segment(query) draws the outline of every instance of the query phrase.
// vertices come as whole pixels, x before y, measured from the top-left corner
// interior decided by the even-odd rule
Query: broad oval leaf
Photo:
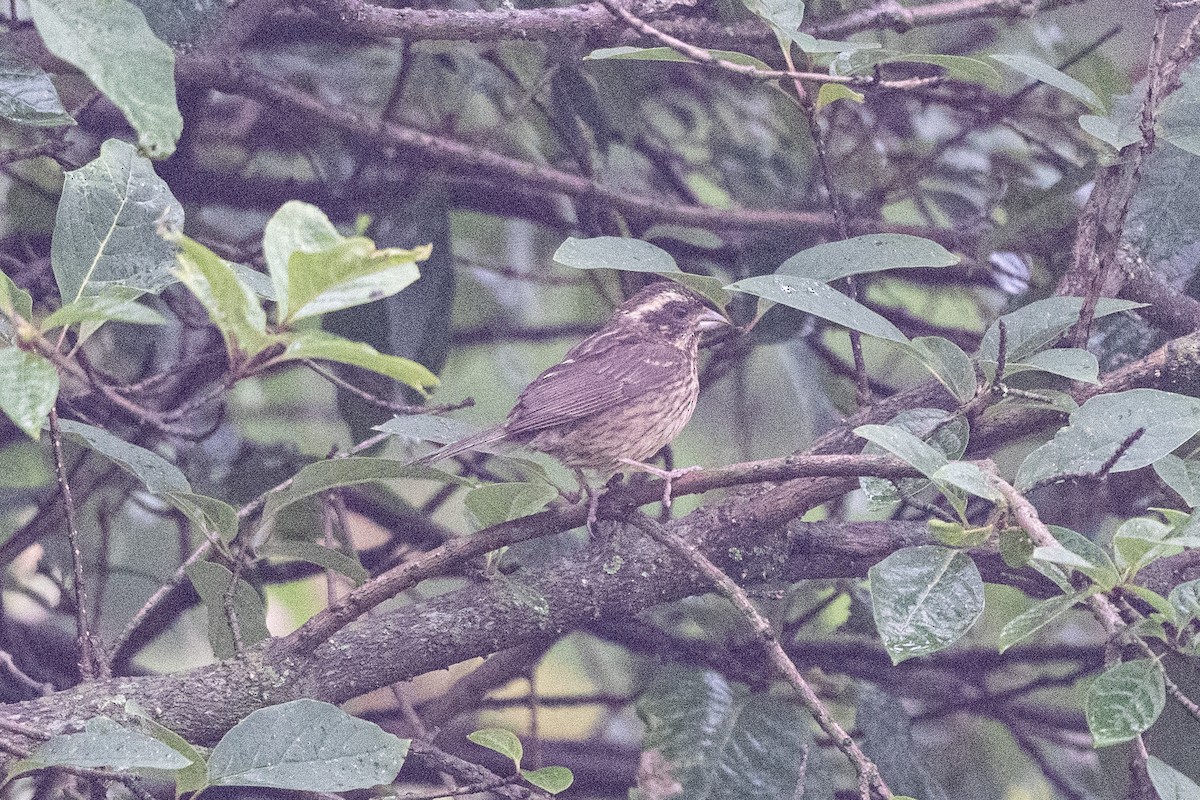
[[[1184,774],[1154,756],[1150,756],[1147,761],[1147,770],[1152,784],[1161,800],[1193,800],[1200,797],[1200,785]]]
[[[121,771],[150,769],[163,770],[175,770],[190,766],[190,760],[167,745],[148,735],[124,728],[115,721],[105,716],[88,720],[84,732],[56,736],[39,746],[27,759],[39,766],[67,766],[85,768],[105,768]]]
[[[944,69],[950,78],[980,83],[991,88],[999,89],[1003,82],[1001,73],[985,61],[969,57],[940,54],[909,54],[887,49],[867,49],[841,53],[830,65],[830,73],[838,75],[857,75],[870,74],[877,65],[888,63],[927,63]]]
[[[74,0],[29,0],[33,19],[43,41],[50,52],[77,67],[119,108],[137,133],[140,147],[153,158],[165,158],[171,155],[182,132],[183,121],[176,102],[174,51],[154,35],[141,11],[127,0],[93,0],[85,4]]]
[[[1020,372],[1033,371],[1044,372],[1087,383],[1098,384],[1099,363],[1095,355],[1085,350],[1077,348],[1056,348],[1039,352],[1017,362],[1008,362],[1005,372],[1006,377]]]
[[[1170,590],[1168,600],[1177,615],[1179,624],[1184,626],[1191,619],[1200,619],[1200,579],[1195,579],[1177,585]]]
[[[1200,459],[1192,458],[1184,459],[1169,453],[1153,464],[1153,468],[1158,476],[1162,480],[1181,497],[1188,506],[1194,508],[1200,506]]]
[[[425,395],[428,390],[440,384],[439,379],[425,367],[409,359],[382,353],[366,343],[353,341],[318,330],[300,332],[292,337],[283,353],[277,358],[281,361],[311,359],[331,361],[363,368],[397,380]]]
[[[1046,63],[1031,56],[1020,54],[991,54],[990,58],[1023,73],[1029,77],[1057,88],[1081,101],[1097,114],[1106,114],[1105,105],[1095,91],[1081,82]]]
[[[77,124],[65,110],[49,75],[35,64],[9,48],[0,48],[0,116],[21,124],[44,127],[54,127]]]
[[[103,144],[98,158],[82,167],[66,173],[51,245],[51,263],[64,305],[112,283],[154,293],[176,281],[172,273],[176,258],[176,245],[162,237],[160,230],[179,231],[183,226],[183,210],[166,184],[155,173],[149,161],[138,155],[130,144],[112,138]]]
[[[884,644],[894,664],[944,649],[962,636],[982,614],[984,602],[983,583],[977,567],[966,554],[936,546],[919,546],[898,550],[871,568],[868,573],[875,622]]]
[[[163,325],[167,322],[159,313],[137,301],[144,293],[134,288],[118,285],[107,285],[97,294],[85,296],[58,309],[41,322],[40,328],[43,332],[84,322],[104,323],[112,321],[144,325]]]
[[[532,771],[522,770],[522,776],[526,781],[551,794],[558,794],[570,787],[574,781],[574,776],[570,769],[560,766],[550,766]]]
[[[568,238],[559,247],[553,255],[553,260],[560,265],[577,269],[610,269],[641,272],[672,273],[680,271],[674,259],[669,253],[655,245],[638,239],[605,236],[586,239]]]
[[[912,235],[880,233],[864,235],[818,245],[804,250],[789,258],[776,270],[776,274],[807,278],[823,282],[829,282],[849,275],[903,268],[931,268],[951,266],[959,262],[960,258],[933,241]]]
[[[724,288],[753,295],[797,309],[829,321],[863,333],[907,345],[908,340],[898,328],[885,318],[820,281],[787,275],[773,274],[753,277],[738,281]]]
[[[59,376],[53,364],[42,356],[13,347],[0,348],[0,409],[19,428],[33,439],[39,438],[41,429],[56,401],[59,389]]]
[[[97,452],[120,467],[126,472],[140,480],[150,492],[161,495],[177,493],[191,493],[191,486],[181,470],[161,456],[143,447],[127,442],[102,428],[70,420],[60,420],[60,428],[66,438]]]
[[[485,728],[474,731],[466,736],[469,741],[505,756],[511,760],[516,768],[520,769],[520,764],[523,757],[523,747],[518,737],[507,729],[499,728]]]
[[[597,49],[585,56],[583,60],[634,60],[696,63],[700,63],[670,47],[643,48],[628,46]],[[770,66],[756,57],[733,51],[707,49],[707,53],[714,58],[741,66],[748,66],[763,70],[772,70]]]
[[[535,513],[541,510],[560,493],[553,487],[542,483],[513,482],[487,484],[471,489],[464,498],[465,506],[480,529]]]
[[[289,296],[290,275],[289,270],[290,258],[297,253],[316,253],[332,248],[344,239],[325,214],[314,205],[294,200],[285,203],[268,221],[264,229],[263,242],[264,257],[273,286],[279,319],[286,319],[290,312],[291,304]]]
[[[1157,719],[1165,706],[1165,685],[1162,667],[1151,659],[1140,659],[1120,664],[1104,672],[1093,681],[1088,690],[1085,701],[1086,718],[1096,747],[1104,747],[1130,740],[1150,727]]]
[[[976,373],[970,357],[957,345],[942,337],[931,336],[914,338],[910,343],[911,351],[947,389],[958,400],[964,403],[974,397],[978,387]]]
[[[300,470],[286,489],[268,495],[254,540],[255,546],[260,546],[272,520],[280,510],[303,499],[329,489],[376,481],[399,479],[404,478],[430,480],[461,485],[474,485],[468,480],[424,466],[414,466],[406,462],[381,458],[349,457],[314,462]]]
[[[808,721],[795,705],[773,695],[749,693],[712,671],[663,668],[637,700],[637,712],[645,724],[644,750],[658,752],[670,777],[681,785],[683,791],[676,796],[693,800],[745,800],[747,787],[754,787],[756,795],[765,798],[795,797],[804,788],[804,796],[827,797],[814,787],[822,763],[808,732]],[[802,771],[800,753],[809,753],[807,770]]]
[[[1035,547],[1032,557],[1035,561],[1040,561],[1072,567],[1090,578],[1106,591],[1112,589],[1120,580],[1116,566],[1103,548],[1077,532],[1063,527],[1053,525],[1048,527],[1057,544],[1053,547]]]
[[[1094,474],[1116,454],[1121,444],[1137,430],[1144,429],[1144,433],[1125,452],[1109,470],[1113,472],[1131,471],[1147,466],[1172,451],[1200,431],[1200,399],[1154,389],[1141,388],[1092,397],[1070,416],[1069,426],[1059,430],[1053,439],[1026,457],[1016,476],[1016,488],[1027,489],[1042,481],[1061,476]]]
[[[931,476],[949,462],[942,453],[908,431],[898,427],[872,424],[860,426],[854,430],[854,434],[865,439],[895,455],[927,477]]]
[[[400,292],[421,277],[416,262],[426,260],[430,254],[429,246],[411,249],[391,248],[379,249],[366,237],[352,237],[341,242],[328,250],[317,253],[294,253],[289,262],[289,312],[285,322],[290,322],[380,300]]]
[[[247,647],[269,638],[270,634],[266,626],[264,602],[262,598],[249,583],[240,578],[235,578],[231,571],[222,565],[207,561],[201,561],[186,566],[184,570],[207,610],[209,642],[217,659],[228,659],[238,654],[237,644],[226,606],[229,590],[233,585],[232,606],[237,618],[239,636],[242,646]]]
[[[254,356],[279,339],[266,332],[266,316],[255,293],[239,279],[232,265],[199,243],[185,236],[180,236],[177,241],[179,246],[177,275],[181,281],[198,299],[225,340],[231,361],[236,362],[245,357]]]
[[[1096,589],[1090,589],[1085,591],[1052,597],[1039,602],[1006,623],[1000,634],[998,645],[1001,653],[1045,627],[1092,594]]]
[[[309,699],[304,699],[256,710],[232,728],[215,747],[209,760],[209,774],[213,786],[257,786],[320,792],[343,792],[390,783],[399,771],[406,757],[410,742],[386,732],[373,723],[352,717],[331,704]]]
[[[270,549],[270,554],[301,560],[341,574],[351,579],[356,586],[364,583],[371,577],[355,555],[349,555],[311,541],[276,538]]]
[[[1052,297],[1034,302],[1003,316],[986,331],[980,345],[978,353],[981,362],[986,366],[990,364],[992,375],[998,358],[999,320],[1004,321],[1006,332],[1006,362],[1019,362],[1050,346],[1079,319],[1084,300],[1077,297]],[[1098,301],[1094,316],[1098,318],[1144,306],[1145,304],[1103,297]]]

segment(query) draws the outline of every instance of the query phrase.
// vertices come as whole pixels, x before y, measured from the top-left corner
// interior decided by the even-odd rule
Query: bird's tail
[[[497,425],[462,439],[448,444],[412,462],[415,465],[422,465],[455,456],[482,446],[502,441],[507,434],[502,425]]]

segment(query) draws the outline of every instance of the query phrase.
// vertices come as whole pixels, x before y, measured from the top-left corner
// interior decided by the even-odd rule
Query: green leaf
[[[313,462],[297,472],[290,486],[283,490],[269,494],[265,503],[258,531],[254,537],[256,547],[260,544],[265,530],[279,511],[300,500],[330,489],[370,482],[405,478],[430,480],[467,486],[474,485],[466,479],[423,466],[413,466],[405,462],[378,458],[358,457],[349,457]]]
[[[230,264],[202,245],[182,235],[178,240],[179,245],[177,274],[182,283],[196,296],[225,340],[230,359],[235,364],[260,352],[277,340],[266,332],[266,316],[256,295],[238,279]]]
[[[412,360],[381,353],[366,343],[353,341],[321,331],[314,330],[292,335],[283,353],[278,356],[279,361],[312,359],[329,361],[356,366],[387,376],[404,384],[425,395],[427,390],[440,384],[438,378],[423,366]]]
[[[979,467],[973,463],[955,461],[944,465],[936,470],[930,477],[936,484],[953,486],[970,494],[992,502],[998,502],[1002,496],[992,485]]]
[[[909,342],[910,350],[959,402],[966,402],[975,396],[977,389],[977,379],[971,359],[962,349],[952,342],[941,337],[932,336],[915,338]]]
[[[187,793],[199,791],[208,785],[207,764],[204,758],[195,748],[176,732],[162,725],[150,717],[133,701],[127,701],[124,707],[127,714],[149,735],[178,753],[190,762],[185,768],[174,770],[170,777],[174,780],[177,797],[181,797]]]
[[[1200,785],[1185,775],[1154,756],[1150,756],[1147,761],[1147,769],[1152,784],[1161,800],[1193,800],[1200,797]]]
[[[552,500],[558,497],[558,491],[553,486],[537,483],[514,482],[486,484],[472,489],[463,497],[466,507],[480,529],[535,513],[543,509]]]
[[[933,241],[911,235],[882,233],[865,235],[818,245],[799,252],[788,259],[776,270],[776,275],[785,275],[827,282],[851,275],[895,269],[948,267],[959,263],[960,258]]]
[[[1104,103],[1094,90],[1072,77],[1034,57],[1020,54],[993,54],[989,57],[1036,80],[1052,86],[1068,94],[1082,102],[1097,114],[1105,114],[1107,110]]]
[[[408,441],[429,441],[441,444],[453,442],[478,432],[480,428],[452,418],[427,414],[415,414],[394,417],[386,422],[372,429],[388,433]]]
[[[117,284],[154,293],[174,282],[173,269],[177,246],[163,237],[161,230],[176,232],[183,228],[183,210],[166,184],[156,175],[151,164],[126,143],[112,138],[103,144],[98,158],[76,170],[66,172],[52,240],[51,263],[64,305],[96,292],[106,284]]]
[[[416,262],[426,260],[430,254],[429,246],[412,249],[391,248],[377,249],[372,241],[364,237],[353,237],[340,242],[331,249],[317,253],[295,253],[289,260],[289,297],[290,309],[286,323],[379,300],[399,292],[421,277]]]
[[[1157,559],[1177,555],[1183,551],[1185,547],[1170,541],[1173,528],[1149,517],[1137,517],[1124,521],[1113,534],[1113,548],[1116,558],[1116,563],[1127,579],[1132,577],[1143,568]]]
[[[190,760],[165,744],[145,734],[124,728],[109,717],[97,717],[87,721],[84,732],[55,736],[41,745],[27,759],[40,767],[53,766],[67,766],[83,768],[105,768],[121,771],[155,769],[174,770],[190,766]]]
[[[216,498],[184,492],[171,492],[165,495],[169,502],[183,513],[208,538],[214,538],[225,544],[231,543],[238,533],[239,521],[236,510],[228,504]]]
[[[911,736],[912,721],[905,709],[895,697],[866,682],[857,684],[858,698],[854,706],[856,726],[862,732],[855,737],[868,757],[874,761],[893,792],[906,792],[925,800],[950,800],[947,793],[934,777],[924,757],[924,748]],[[833,791],[815,797],[834,798]]]
[[[3,48],[0,52],[0,116],[21,124],[43,127],[56,127],[76,124],[74,120],[65,110],[49,75],[36,65],[14,50]]]
[[[54,365],[42,356],[12,347],[2,347],[0,351],[0,408],[18,428],[34,439],[39,438],[41,429],[55,403],[59,389],[59,377]]]
[[[237,648],[226,606],[226,596],[235,580],[232,572],[224,566],[208,561],[200,561],[184,567],[185,572],[207,609],[209,642],[217,658],[223,660],[237,655]],[[237,577],[232,599],[232,606],[237,619],[241,643],[245,648],[267,639],[270,635],[265,623],[265,609],[261,596],[244,580]]]
[[[142,482],[151,493],[167,496],[174,494],[191,494],[191,487],[181,470],[163,457],[145,448],[128,442],[101,428],[70,420],[60,420],[59,426],[65,438],[97,452]]]
[[[754,787],[755,796],[765,798],[797,797],[803,792],[803,797],[832,797],[832,787],[825,793],[816,786],[823,762],[808,733],[809,721],[795,705],[779,696],[764,693],[750,694],[743,686],[732,684],[716,672],[667,667],[659,669],[654,679],[638,698],[636,711],[646,726],[643,748],[661,755],[666,773],[683,787],[677,797],[692,800],[745,800],[747,787]],[[801,767],[804,753],[808,754],[805,771]]]
[[[864,425],[854,429],[854,434],[883,448],[915,468],[928,478],[936,472],[948,463],[946,457],[936,449],[902,428],[882,425]]]
[[[944,69],[950,78],[979,83],[994,89],[1002,88],[1003,80],[1001,74],[987,62],[970,57],[939,54],[909,54],[887,49],[870,49],[841,53],[830,65],[831,74],[847,76],[871,74],[878,65],[886,63],[927,63]]]
[[[1159,664],[1149,659],[1140,659],[1120,664],[1104,672],[1093,681],[1088,690],[1085,701],[1086,718],[1097,748],[1128,741],[1149,728],[1157,719],[1165,706],[1165,688],[1163,672]]]
[[[356,586],[366,582],[370,576],[355,555],[348,555],[313,542],[294,539],[275,539],[270,550],[271,554],[301,560],[341,574],[353,580]]]
[[[1066,595],[1055,596],[1039,602],[1010,620],[1001,631],[998,644],[1000,653],[1004,652],[1014,645],[1045,627],[1091,595],[1098,591],[1098,587],[1092,587],[1086,590]]]
[[[318,207],[299,201],[288,201],[271,218],[265,226],[263,240],[263,252],[274,289],[278,318],[287,319],[291,308],[289,294],[290,279],[289,270],[291,257],[297,253],[319,253],[335,246],[344,239],[325,214]]]
[[[943,464],[948,460],[957,459],[965,452],[969,436],[969,427],[964,417],[940,409],[932,408],[916,408],[902,411],[890,420],[886,427],[908,432],[941,454]],[[897,502],[903,497],[911,497],[926,489],[930,485],[926,478],[903,479],[894,483],[886,479],[863,476],[860,480],[860,486],[875,506],[882,506]],[[863,454],[875,454],[887,452],[884,448],[872,442],[863,447]],[[930,459],[927,464],[935,470],[940,468],[940,464],[934,468],[934,459]]]
[[[316,792],[338,792],[366,789],[393,781],[407,756],[410,740],[397,738],[373,723],[352,717],[333,705],[315,700],[301,699],[254,711],[230,730],[214,748],[209,760],[209,775],[212,784],[222,786],[256,786]]]
[[[559,766],[550,766],[533,771],[522,770],[521,774],[526,781],[551,794],[558,794],[570,787],[575,779],[570,769]]]
[[[700,63],[670,47],[643,48],[628,46],[617,47],[597,49],[585,56],[583,60],[636,60],[693,63]],[[773,68],[756,57],[737,52],[707,48],[706,52],[714,58],[742,66],[749,66],[768,71]]]
[[[16,285],[4,272],[0,270],[0,310],[9,315],[14,314],[26,320],[31,320],[33,313],[33,302],[30,294]]]
[[[1103,549],[1090,540],[1075,531],[1058,526],[1048,526],[1050,532],[1054,537],[1059,546],[1049,547],[1040,546],[1035,548],[1032,558],[1036,561],[1040,561],[1072,567],[1090,578],[1106,591],[1112,589],[1120,580],[1116,566]]]
[[[106,322],[113,321],[144,325],[163,325],[167,322],[159,313],[137,301],[143,293],[139,289],[118,285],[107,285],[98,294],[87,295],[56,310],[41,323],[40,329],[44,332],[60,327],[65,327],[82,322]]]
[[[43,41],[50,52],[77,67],[119,108],[137,133],[140,148],[153,158],[165,158],[171,155],[182,132],[183,122],[176,102],[175,85],[175,60],[173,50],[154,35],[140,10],[125,0],[93,0],[87,4],[74,0],[29,0],[33,19]]]
[[[900,549],[869,569],[869,578],[875,623],[893,664],[944,649],[963,635],[982,614],[984,601],[982,579],[973,561],[963,553],[936,546],[921,546]]]
[[[1153,464],[1154,469],[1159,478],[1178,494],[1189,507],[1195,508],[1200,506],[1200,460],[1194,458],[1184,459],[1169,453]]]
[[[857,103],[863,103],[865,95],[850,88],[844,84],[836,83],[822,83],[819,89],[815,107],[818,111],[838,100],[847,100]]]
[[[377,249],[371,240],[361,236],[343,237],[319,208],[299,201],[289,201],[269,220],[264,232],[264,250],[278,307],[278,319],[283,324],[379,300],[397,293],[419,278],[416,262],[426,260],[430,254],[429,246],[412,249],[391,248]]]
[[[1093,115],[1081,115],[1078,120],[1080,127],[1087,133],[1108,144],[1118,150],[1142,140],[1142,134],[1137,125],[1118,119],[1111,115],[1107,116]]]
[[[1007,333],[1006,361],[1011,362],[1020,362],[1047,348],[1079,320],[1084,300],[1077,297],[1051,297],[1031,303],[1009,314],[1004,315],[985,332],[978,352],[981,363],[990,365],[993,375],[998,354],[999,332],[999,321],[1004,320]],[[1094,317],[1098,318],[1144,306],[1130,301],[1101,298],[1097,304]]]
[[[1111,472],[1131,471],[1147,466],[1172,451],[1200,431],[1200,399],[1158,390],[1141,388],[1097,396],[1090,399],[1071,415],[1069,425],[1059,430],[1053,439],[1028,455],[1017,472],[1016,486],[1023,491],[1042,481],[1060,476],[1095,474],[1115,454],[1122,443],[1141,427],[1145,433],[1118,459]]]
[[[673,257],[663,249],[643,240],[608,236],[586,239],[567,238],[553,254],[554,263],[576,269],[612,269],[637,272],[672,273],[680,271]]]
[[[224,261],[233,271],[238,280],[260,298],[274,302],[276,301],[276,293],[270,277],[246,265],[235,262]]]
[[[498,753],[510,759],[519,770],[523,754],[523,748],[519,738],[509,731],[502,728],[487,728],[474,731],[467,735],[468,740],[476,744]]]
[[[724,288],[753,295],[797,309],[837,324],[863,333],[907,345],[908,340],[901,331],[885,318],[820,281],[787,275],[773,274],[753,277],[738,281]]]
[[[1190,620],[1200,618],[1200,579],[1195,579],[1177,585],[1170,590],[1168,600],[1177,615],[1181,626],[1185,624]]]
[[[1095,384],[1099,384],[1098,377],[1099,365],[1096,356],[1086,350],[1073,348],[1043,350],[1018,362],[1006,364],[1005,377],[1024,371],[1039,371],[1061,376],[1070,379]]]

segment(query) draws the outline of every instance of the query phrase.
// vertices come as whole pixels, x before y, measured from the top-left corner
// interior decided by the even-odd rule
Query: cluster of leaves
[[[1200,658],[1200,579],[1157,593],[1138,583],[1149,567],[1200,546],[1200,461],[1184,448],[1200,430],[1200,400],[1149,387],[1109,393],[1076,404],[1068,382],[1097,386],[1101,363],[1090,350],[1056,345],[1085,311],[1094,320],[1136,310],[1140,303],[1067,297],[1039,299],[990,323],[973,355],[946,335],[909,336],[865,297],[841,292],[847,278],[881,283],[911,270],[947,271],[961,259],[927,237],[875,233],[811,247],[781,258],[777,242],[730,266],[715,253],[728,243],[701,229],[669,229],[658,241],[687,242],[713,277],[684,272],[647,230],[634,229],[643,238],[567,238],[552,258],[564,268],[651,272],[682,282],[733,313],[751,304],[746,330],[786,309],[865,336],[872,355],[933,374],[957,408],[910,408],[885,423],[857,427],[866,454],[889,453],[922,477],[892,481],[864,477],[859,484],[874,511],[903,507],[950,509],[928,524],[936,543],[900,549],[869,569],[873,627],[893,664],[938,653],[963,639],[985,612],[984,582],[972,550],[999,549],[1011,569],[1033,569],[1060,591],[1013,615],[994,643],[1001,654],[1069,619],[1068,612],[1103,598],[1134,597],[1148,609],[1123,635],[1140,656],[1111,665],[1089,685],[1082,705],[1097,748],[1129,741],[1153,726],[1165,708],[1170,681],[1156,651]],[[86,384],[93,378],[74,358],[104,325],[175,328],[182,315],[157,296],[181,283],[223,342],[225,371],[218,384],[153,419],[162,431],[242,382],[320,360],[360,368],[399,382],[421,399],[439,384],[433,359],[407,359],[329,331],[338,312],[379,308],[375,302],[420,293],[419,266],[450,258],[448,240],[433,247],[381,247],[365,235],[371,220],[339,225],[309,202],[274,202],[252,236],[264,271],[219,255],[182,206],[148,159],[172,156],[184,128],[175,93],[175,53],[164,41],[198,39],[227,12],[182,15],[189,28],[174,38],[164,4],[103,0],[85,8],[70,0],[29,0],[33,23],[48,52],[76,67],[124,116],[140,147],[108,138],[93,161],[63,174],[49,257],[59,300],[46,304],[0,275],[0,410],[27,436],[38,439],[68,380]],[[221,558],[193,562],[184,569],[207,611],[209,640],[217,657],[233,657],[268,637],[264,601],[253,581],[228,568],[242,557],[300,559],[365,584],[371,574],[353,550],[275,534],[276,524],[301,505],[328,492],[405,478],[465,488],[464,508],[480,531],[544,510],[558,495],[546,474],[524,461],[459,476],[377,456],[328,459],[291,470],[285,483],[236,510],[232,498],[202,495],[172,458],[93,424],[63,418],[61,436],[104,459],[189,521],[195,539],[210,542]],[[321,702],[297,701],[254,712],[226,734],[208,757],[133,707],[48,741],[9,771],[9,780],[46,767],[100,768],[170,778],[180,794],[217,786],[257,786],[337,793],[392,782],[405,758],[408,743]],[[818,751],[799,708],[708,670],[660,669],[636,703],[647,732],[644,742],[688,798],[742,797],[751,785],[767,797],[832,796],[839,781]],[[1071,124],[1077,160],[1105,159],[1143,138],[1140,90],[1127,95],[1088,85],[1024,52],[969,56],[888,49],[873,41],[829,41],[803,33],[804,3],[746,0],[746,10],[772,33],[789,70],[796,52],[830,77],[818,86],[813,111],[829,113],[870,104],[869,88],[886,67],[922,65],[959,84],[999,91],[1006,79],[996,64],[1050,87],[1090,111]],[[628,80],[648,80],[635,62],[700,63],[756,79],[772,69],[764,57],[714,48],[620,47],[593,50],[585,59],[590,68],[616,70],[620,80],[598,81],[560,60],[552,78],[559,138],[583,125],[619,173],[618,144],[634,141],[637,113],[629,114],[630,130],[615,134],[596,108],[612,111]],[[1158,508],[1119,522],[1106,544],[1063,526],[1048,526],[1053,544],[1021,527],[1002,487],[1023,494],[1067,479],[1099,479],[1149,467],[1189,510]],[[1069,422],[1019,462],[1006,484],[991,464],[966,459],[974,412],[991,405],[1003,410],[1035,408],[1069,415]],[[0,116],[22,126],[53,129],[74,125],[48,75],[22,56],[0,49]],[[402,68],[430,97],[427,128],[456,130],[459,85],[443,79],[461,69],[484,87],[469,99],[501,95],[477,54],[416,53]],[[884,721],[908,718],[895,701],[863,685],[854,704],[865,749],[895,784],[918,787],[928,778],[904,758],[916,747],[906,730],[885,730]],[[686,185],[712,205],[727,205],[756,181],[752,168],[718,186],[711,152],[745,146],[732,126],[694,150]],[[1155,119],[1155,132],[1174,159],[1200,154],[1194,133],[1195,81],[1185,81]],[[550,793],[566,790],[573,778],[564,766],[523,771],[521,741],[506,730],[485,727],[467,738],[510,759],[519,779]],[[995,210],[963,183],[922,196],[926,217],[949,228],[956,202],[1015,218],[1028,210],[1016,199]],[[304,63],[285,48],[279,60],[255,53],[301,83],[325,83],[330,65],[371,73],[378,52]],[[409,415],[376,426],[396,438],[446,441],[465,431],[445,418]],[[1144,235],[1168,251],[1158,207],[1186,212],[1185,189],[1134,198]],[[312,172],[346,170],[346,186],[370,170],[344,167],[353,148],[322,129]],[[707,119],[707,103],[746,110],[714,83],[672,100],[681,115]],[[1151,756],[1148,777],[1163,798],[1200,793],[1191,777]],[[552,138],[499,101],[494,115],[522,151]],[[502,49],[486,63],[507,77],[543,79],[523,53]],[[246,144],[246,163],[290,174]],[[879,209],[887,221],[913,221],[900,202]],[[413,316],[404,346],[412,346],[431,318]],[[1015,221],[989,243],[1023,239]],[[942,791],[931,783],[908,792],[935,799]],[[778,150],[792,154],[796,137],[779,137]],[[298,762],[282,744],[300,744],[307,755]],[[1149,175],[1194,174],[1187,170],[1149,169]],[[427,205],[448,218],[444,196]],[[434,302],[411,301],[426,314]]]

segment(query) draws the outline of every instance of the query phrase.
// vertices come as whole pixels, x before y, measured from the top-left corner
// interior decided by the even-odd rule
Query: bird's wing
[[[688,368],[686,354],[667,344],[614,338],[604,342],[584,342],[568,353],[565,360],[544,372],[523,391],[504,426],[510,435],[531,432],[570,422],[605,410],[623,406],[641,395],[658,390],[678,378],[680,371]]]

